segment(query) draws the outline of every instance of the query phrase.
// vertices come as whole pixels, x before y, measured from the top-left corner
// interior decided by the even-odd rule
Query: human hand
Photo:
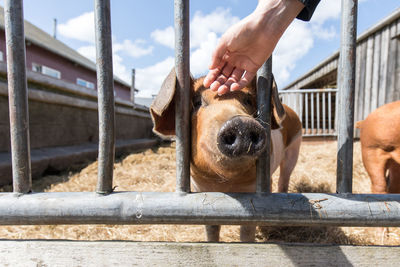
[[[258,5],[254,12],[227,30],[220,40],[212,56],[209,72],[204,80],[204,86],[218,92],[219,96],[230,91],[234,91],[239,90],[246,86],[255,76],[257,71],[270,56],[276,45],[283,33],[304,6],[299,0],[260,0]]]

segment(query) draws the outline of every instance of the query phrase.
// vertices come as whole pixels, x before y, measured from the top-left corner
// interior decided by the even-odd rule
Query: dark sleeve
[[[297,18],[304,21],[309,21],[311,18],[316,8],[320,1],[321,0],[297,0],[301,2],[306,6],[302,9],[302,11],[298,14]],[[331,0],[326,0],[329,1],[333,1]]]

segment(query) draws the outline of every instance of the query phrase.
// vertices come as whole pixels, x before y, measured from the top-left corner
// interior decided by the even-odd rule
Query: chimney
[[[131,78],[131,88],[130,95],[131,101],[133,105],[133,108],[135,108],[135,69],[132,69]]]
[[[56,33],[57,35],[57,20],[58,19],[54,18],[53,23],[53,38],[56,39],[57,38]]]

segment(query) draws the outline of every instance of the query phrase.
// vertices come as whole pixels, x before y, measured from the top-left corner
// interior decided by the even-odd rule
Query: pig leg
[[[288,147],[285,152],[284,158],[281,163],[280,166],[280,175],[278,183],[278,192],[287,192],[289,183],[290,176],[292,172],[296,165],[299,153],[301,141],[301,136],[297,138],[288,146]]]
[[[388,179],[388,193],[400,193],[400,164],[392,160],[390,160],[388,170],[389,170]],[[381,232],[381,245],[385,245],[385,241],[389,236],[389,229],[390,228],[387,227],[383,228],[378,228],[378,230],[376,230]]]
[[[385,176],[387,163],[387,156],[384,155],[380,149],[363,148],[362,156],[364,165],[366,170],[370,177],[371,181],[371,189],[372,193],[377,194],[383,194],[387,193],[387,181]]]
[[[240,241],[243,242],[254,242],[255,240],[255,234],[256,226],[241,225],[240,228]]]
[[[387,167],[387,159],[380,149],[363,148],[362,156],[364,165],[366,170],[370,177],[371,181],[371,189],[372,193],[377,194],[383,194],[387,193],[387,180],[385,176]],[[383,227],[376,227],[375,230],[375,235],[376,239],[380,240],[380,244],[384,245],[387,232],[387,228]]]
[[[205,226],[207,241],[210,242],[219,242],[220,226],[221,225],[207,225]]]
[[[389,193],[400,193],[400,164],[393,161],[392,161],[389,167],[389,184],[388,189]]]

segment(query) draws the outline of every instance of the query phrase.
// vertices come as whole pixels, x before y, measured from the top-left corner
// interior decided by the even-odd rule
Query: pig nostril
[[[250,132],[250,141],[255,144],[257,144],[259,141],[259,134],[255,132]]]
[[[228,145],[231,145],[235,143],[236,139],[236,135],[232,133],[225,135],[223,139],[224,143]]]

